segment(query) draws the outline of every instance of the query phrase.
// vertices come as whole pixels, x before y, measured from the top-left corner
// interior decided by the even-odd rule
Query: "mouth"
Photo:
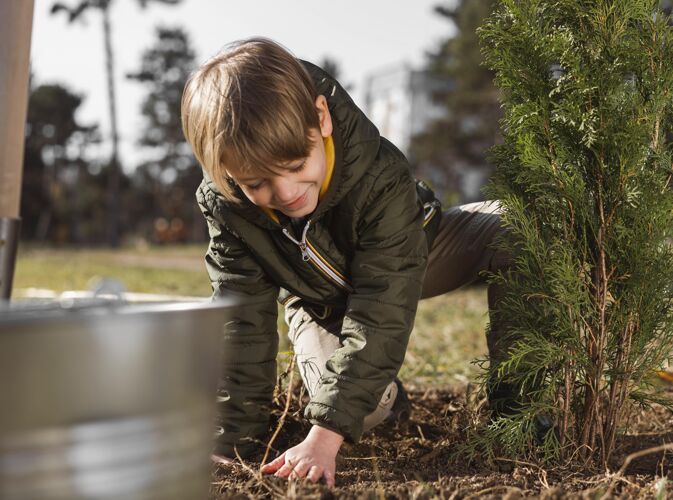
[[[283,205],[281,208],[289,210],[295,210],[301,207],[305,204],[307,196],[307,192],[305,192],[305,193],[291,202],[291,203]]]

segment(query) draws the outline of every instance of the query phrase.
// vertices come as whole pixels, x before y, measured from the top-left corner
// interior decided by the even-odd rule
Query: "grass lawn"
[[[20,297],[23,290],[30,288],[42,288],[62,292],[68,290],[88,290],[93,281],[100,278],[114,278],[120,280],[130,292],[169,294],[207,297],[211,294],[210,285],[202,259],[207,247],[203,246],[183,246],[140,248],[127,248],[116,251],[105,249],[50,249],[31,247],[20,247],[14,281],[15,296]]]
[[[462,384],[470,380],[474,380],[480,368],[472,363],[473,359],[484,357],[487,351],[485,336],[485,330],[488,320],[486,286],[474,286],[420,302],[405,361],[400,374],[401,380],[425,386],[434,386]]]
[[[87,290],[94,279],[109,277],[118,279],[132,292],[167,294],[206,297],[210,295],[210,285],[203,263],[205,245],[125,248],[116,251],[107,249],[63,249],[28,247],[20,247],[14,282],[14,297],[21,297],[30,288],[41,288],[61,292],[68,290]],[[410,341],[405,363],[400,374],[403,382],[426,386],[462,383],[475,377],[478,368],[470,362],[475,358],[483,356],[486,351],[484,332],[487,321],[486,288],[482,286],[456,291],[446,295],[423,301],[419,304],[416,322]],[[288,358],[286,352],[289,348],[282,318],[279,314],[279,329],[281,333],[281,367]]]

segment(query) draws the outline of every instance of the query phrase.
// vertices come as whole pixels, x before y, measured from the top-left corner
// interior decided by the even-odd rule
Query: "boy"
[[[282,302],[300,372],[310,398],[304,414],[313,425],[305,440],[263,467],[265,473],[334,484],[335,458],[344,439],[355,442],[364,431],[403,412],[405,396],[395,378],[403,361],[419,298],[435,296],[476,280],[480,271],[498,269],[498,258],[488,246],[500,229],[497,204],[488,202],[455,207],[442,214],[431,191],[412,177],[406,158],[382,136],[334,79],[311,63],[302,62],[271,40],[252,39],[235,43],[200,68],[186,84],[182,106],[183,130],[205,172],[196,197],[208,224],[211,241],[205,260],[215,295],[234,292],[247,300],[225,327],[222,377],[218,400],[221,431],[214,454],[224,461],[262,446],[268,423],[268,409],[275,384],[278,341],[276,300]],[[489,305],[493,305],[497,292],[489,286]]]

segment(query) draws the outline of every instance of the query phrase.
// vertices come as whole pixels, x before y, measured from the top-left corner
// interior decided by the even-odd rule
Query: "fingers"
[[[333,488],[335,484],[335,478],[334,469],[324,468],[319,465],[314,465],[315,461],[294,457],[287,457],[286,452],[281,455],[261,468],[261,472],[265,474],[274,473],[275,477],[286,478],[293,480],[297,480],[305,478],[314,483],[317,483],[324,478],[325,483],[329,488]],[[297,460],[296,464],[293,460]]]
[[[323,472],[321,468],[317,466],[312,466],[309,471],[306,477],[310,482],[316,483],[321,479],[323,475],[322,472]]]
[[[328,487],[329,488],[333,488],[335,485],[335,479],[334,474],[331,470],[326,469],[323,474],[324,479],[325,477],[325,482]]]
[[[312,466],[311,462],[304,460],[299,460],[297,464],[291,459],[288,458],[285,462],[285,464],[274,474],[278,477],[291,479],[296,480],[304,478],[309,470]]]
[[[295,466],[294,464],[289,461],[285,461],[284,465],[278,469],[275,473],[275,476],[283,478],[285,478],[289,477],[291,473],[292,473]]]
[[[290,479],[299,479],[304,478],[311,467],[312,467],[310,463],[305,461],[300,461],[292,470],[290,475]]]
[[[293,467],[286,463],[287,468],[285,471],[285,466],[275,475],[279,477],[287,477],[291,480],[297,480],[306,477],[310,482],[317,483],[324,478],[326,484],[329,488],[333,488],[335,484],[334,472],[323,468],[317,465],[313,465],[301,463]]]
[[[286,465],[285,462],[285,452],[278,457],[269,463],[264,465],[261,469],[262,474],[268,474],[273,473],[279,470],[282,466]]]

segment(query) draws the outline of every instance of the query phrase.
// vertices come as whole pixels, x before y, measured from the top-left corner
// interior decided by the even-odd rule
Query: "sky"
[[[124,75],[139,68],[142,51],[154,43],[156,26],[183,27],[189,34],[199,62],[203,62],[231,41],[252,36],[265,36],[280,42],[300,58],[318,62],[327,56],[339,63],[342,83],[352,84],[355,103],[363,104],[362,90],[367,75],[404,63],[419,68],[424,62],[426,52],[436,47],[440,40],[451,34],[451,25],[432,11],[434,5],[451,3],[445,0],[346,0],[327,2],[312,0],[184,0],[179,6],[167,6],[151,2],[146,9],[141,9],[137,0],[114,0],[111,8],[112,42],[115,53],[115,75],[122,165],[129,170],[141,160],[142,152],[137,143],[143,124],[140,107],[145,90],[142,85],[126,79]],[[86,13],[81,20],[69,25],[65,15],[49,15],[54,0],[35,0],[31,54],[31,67],[35,84],[64,83],[70,91],[86,95],[77,117],[82,124],[98,123],[105,138],[110,138],[101,14],[94,9]],[[81,0],[59,0],[70,7]]]

